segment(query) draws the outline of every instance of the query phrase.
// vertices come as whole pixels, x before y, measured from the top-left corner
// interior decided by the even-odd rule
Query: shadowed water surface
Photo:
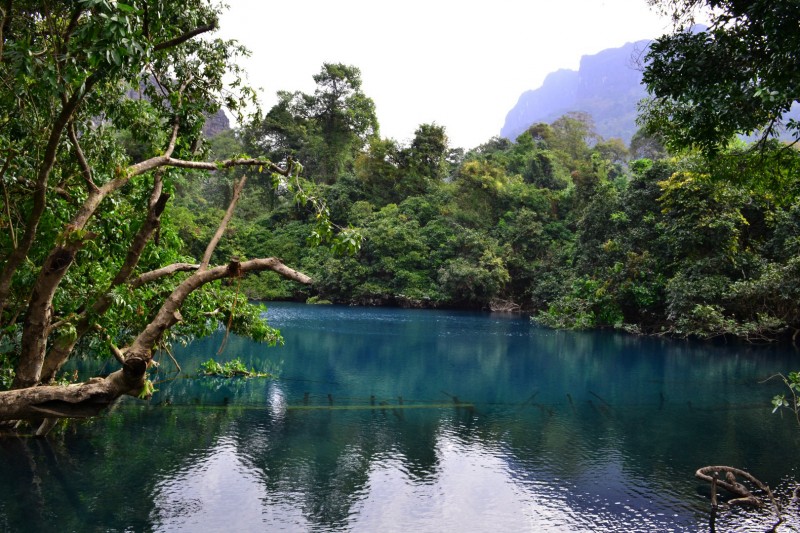
[[[129,400],[90,424],[74,425],[52,440],[0,440],[0,531],[617,531],[634,532],[710,530],[708,489],[693,479],[694,470],[707,464],[725,464],[746,469],[784,494],[800,479],[800,431],[792,419],[770,414],[769,398],[781,391],[779,382],[759,383],[772,374],[800,367],[800,358],[791,350],[704,345],[603,333],[558,332],[533,327],[527,319],[510,315],[272,304],[267,316],[283,332],[287,345],[273,349],[232,336],[219,356],[223,333],[174,350],[184,370],[175,380],[162,382],[150,404]],[[238,356],[256,369],[279,365],[281,379],[188,379],[209,356],[221,362]],[[717,531],[765,531],[774,521],[769,511],[734,510],[717,516]],[[784,531],[800,531],[797,503],[786,502]],[[164,355],[158,380],[173,377],[171,361]]]

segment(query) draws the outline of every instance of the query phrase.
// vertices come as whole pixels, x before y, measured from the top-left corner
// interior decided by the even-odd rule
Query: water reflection
[[[156,528],[171,531],[244,531],[252,529],[262,522],[262,502],[266,497],[266,491],[258,478],[240,459],[235,444],[223,437],[208,452],[169,477],[156,484],[153,491],[153,502],[155,506],[150,518]]]
[[[7,530],[112,530],[211,531],[240,530],[341,531],[694,531],[708,529],[708,501],[692,476],[697,467],[720,462],[746,468],[775,487],[786,489],[800,474],[800,434],[792,422],[769,414],[768,400],[777,386],[758,385],[759,378],[798,365],[795,353],[677,343],[612,334],[577,334],[534,329],[523,319],[478,314],[278,305],[271,310],[273,324],[282,328],[287,346],[273,350],[231,336],[225,353],[255,367],[283,360],[282,380],[179,379],[161,384],[150,406],[131,401],[88,426],[76,425],[54,440],[0,441],[4,460],[0,465],[0,531]],[[770,520],[768,509],[759,514],[735,511],[719,517],[717,530],[762,531]],[[220,336],[195,343],[177,354],[188,374],[217,352]],[[786,527],[800,528],[796,511]]]

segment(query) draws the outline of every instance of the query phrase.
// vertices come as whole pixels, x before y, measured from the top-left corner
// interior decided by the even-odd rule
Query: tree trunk
[[[83,418],[95,416],[123,395],[138,395],[143,387],[147,363],[138,357],[126,360],[122,369],[115,372],[104,378],[93,378],[84,383],[64,386],[51,386],[31,387],[0,392],[0,420],[37,420],[45,418]]]
[[[107,292],[94,302],[91,315],[101,316],[110,308],[112,301],[110,290],[115,287],[126,282],[135,268],[147,243],[160,222],[160,216],[165,207],[170,195],[162,192],[163,184],[159,174],[155,179],[154,186],[151,196],[147,215],[141,227],[134,238],[130,246],[124,263],[112,281]],[[90,313],[84,312],[77,322],[75,328],[77,334],[68,340],[56,340],[48,351],[43,364],[39,382],[48,383],[54,379],[56,374],[67,360],[78,341],[89,331],[92,325],[90,318]]]
[[[60,140],[64,130],[84,97],[100,79],[96,72],[88,77],[82,91],[76,91],[64,105],[54,124],[49,137],[42,162],[39,168],[33,198],[33,207],[27,223],[25,232],[21,241],[8,258],[0,276],[0,315],[10,294],[11,283],[17,269],[27,255],[36,237],[38,225],[46,207],[47,183],[51,172],[55,164]]]

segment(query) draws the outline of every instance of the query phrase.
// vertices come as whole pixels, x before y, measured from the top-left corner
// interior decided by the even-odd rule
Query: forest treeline
[[[314,94],[279,92],[279,101],[258,123],[211,138],[207,145],[216,159],[247,155],[302,162],[308,183],[304,194],[325,199],[332,227],[318,224],[318,213],[297,202],[290,186],[273,175],[266,187],[246,189],[225,238],[216,251],[220,261],[273,254],[313,277],[314,287],[301,286],[268,271],[242,279],[236,289],[251,298],[326,301],[348,304],[528,311],[539,324],[562,328],[616,327],[639,333],[708,338],[727,336],[753,341],[794,340],[800,325],[800,187],[797,179],[800,154],[784,142],[762,139],[756,146],[734,137],[711,158],[697,150],[668,150],[654,123],[638,132],[628,147],[618,139],[603,139],[594,131],[590,115],[570,113],[549,124],[534,124],[514,141],[496,137],[469,151],[450,146],[443,126],[422,123],[408,143],[380,137],[374,102],[363,92],[357,67],[326,63],[314,78],[317,85]],[[247,170],[221,171],[178,183],[178,199],[167,219],[191,256],[199,256],[231,197],[234,178]],[[348,231],[331,245],[326,244],[335,226]]]
[[[354,304],[520,310],[547,326],[571,328],[617,327],[636,332],[686,337],[795,341],[799,330],[800,246],[799,156],[800,122],[790,113],[797,99],[800,7],[790,0],[647,0],[674,20],[675,28],[652,43],[644,59],[643,80],[650,96],[639,107],[642,128],[629,145],[595,135],[590,117],[571,113],[549,124],[533,124],[514,141],[495,138],[467,152],[449,145],[446,131],[437,124],[421,124],[410,141],[382,138],[373,100],[363,92],[358,68],[341,64],[323,64],[312,93],[280,91],[277,104],[264,113],[236,60],[247,52],[238,43],[214,37],[223,7],[206,0],[191,2],[82,0],[75,2],[7,2],[0,12],[0,228],[0,389],[0,422],[0,427],[18,427],[19,420],[32,420],[37,435],[46,435],[59,418],[92,416],[125,395],[148,398],[155,389],[148,376],[158,350],[223,329],[271,344],[282,340],[251,299],[290,299]],[[67,387],[62,367],[72,358],[89,354],[113,355],[119,366],[111,374]],[[234,115],[241,129],[204,140],[203,124],[223,108]],[[798,410],[799,375],[792,372],[786,380],[792,398],[776,397],[772,404]],[[706,32],[691,29],[698,8],[713,19]],[[795,143],[776,141],[781,131]]]

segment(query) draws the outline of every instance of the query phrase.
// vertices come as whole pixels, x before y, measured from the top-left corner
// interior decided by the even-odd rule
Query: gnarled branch
[[[722,488],[737,497],[728,501],[730,505],[750,505],[758,507],[762,507],[763,503],[759,498],[753,495],[751,491],[736,479],[737,475],[745,479],[767,494],[774,507],[776,514],[780,517],[780,507],[771,490],[767,485],[748,472],[737,468],[726,466],[707,466],[698,469],[695,474],[696,477]],[[718,476],[721,472],[725,474],[724,480]]]
[[[104,378],[93,378],[84,383],[65,386],[56,385],[24,388],[0,392],[0,420],[29,420],[90,417],[95,416],[123,395],[137,396],[143,391],[146,370],[152,360],[152,351],[164,332],[180,319],[180,307],[189,294],[206,283],[241,273],[269,270],[275,271],[284,277],[306,284],[312,283],[311,278],[288,267],[275,258],[264,258],[237,263],[235,267],[231,265],[224,265],[196,273],[179,285],[167,299],[153,320],[128,348],[114,354],[118,357],[124,354],[123,368]]]
[[[276,165],[269,160],[252,158],[233,159],[211,162],[191,161],[169,158],[165,164],[173,167],[212,171],[227,168],[238,166],[262,166],[267,168],[271,171],[286,176],[290,175],[291,170],[291,166],[287,166],[287,168],[283,168]]]
[[[160,216],[170,195],[162,193],[163,185],[161,174],[157,172],[155,177],[146,217],[129,247],[125,260],[106,291],[91,306],[92,315],[101,317],[112,305],[111,289],[126,282],[135,268],[146,245],[160,221]],[[77,334],[70,340],[60,339],[52,344],[44,359],[40,379],[42,383],[47,383],[54,379],[57,372],[66,361],[77,343],[89,330],[91,326],[88,312],[84,311],[78,318],[75,328]],[[53,324],[50,329],[54,329],[58,326]]]
[[[196,272],[184,281],[171,293],[157,313],[155,317],[136,338],[126,351],[129,357],[139,357],[149,362],[153,348],[161,338],[164,332],[181,320],[180,313],[180,308],[185,300],[193,291],[210,282],[220,279],[234,277],[244,273],[271,270],[286,278],[305,284],[312,284],[313,280],[308,276],[285,265],[277,257],[254,259],[239,263],[234,261],[230,264]]]
[[[173,275],[178,272],[182,272],[198,270],[200,266],[199,264],[185,263],[174,263],[158,269],[144,273],[129,282],[129,285],[133,288],[137,288],[145,284],[167,276]]]

